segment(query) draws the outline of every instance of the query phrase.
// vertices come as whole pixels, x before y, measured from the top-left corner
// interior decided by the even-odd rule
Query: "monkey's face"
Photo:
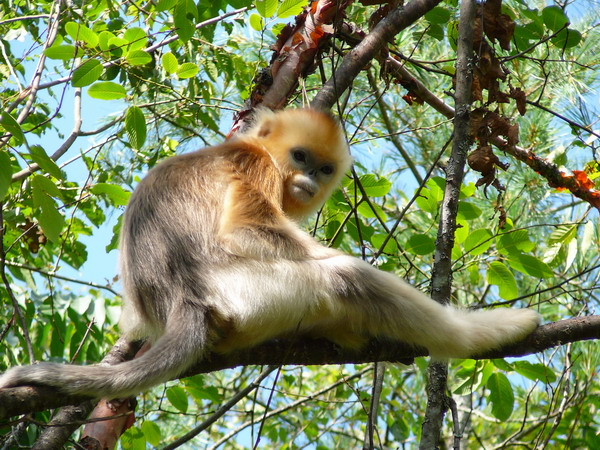
[[[290,196],[298,202],[304,205],[309,205],[315,202],[320,202],[322,198],[322,193],[323,187],[328,186],[332,183],[336,170],[336,165],[332,162],[322,161],[315,157],[314,153],[304,147],[297,146],[290,149],[288,157],[289,158],[290,176],[286,183],[286,188]]]
[[[312,109],[289,109],[275,113],[267,110],[261,110],[258,115],[256,124],[248,131],[247,135],[269,152],[280,172],[284,181],[282,208],[287,215],[296,220],[302,220],[319,208],[340,182],[345,172],[350,168],[351,160],[344,134],[337,121],[327,114]]]

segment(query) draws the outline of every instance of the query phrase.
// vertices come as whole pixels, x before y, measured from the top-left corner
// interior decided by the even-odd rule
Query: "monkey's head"
[[[259,110],[254,126],[245,134],[255,138],[261,146],[269,152],[282,174],[285,184],[282,205],[284,212],[293,219],[300,220],[317,210],[323,204],[340,182],[345,173],[349,170],[352,162],[343,131],[336,119],[326,113],[310,109],[290,109],[276,112],[265,110]]]

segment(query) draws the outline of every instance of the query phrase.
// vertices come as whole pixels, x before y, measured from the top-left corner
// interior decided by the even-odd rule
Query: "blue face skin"
[[[289,151],[290,159],[290,165],[299,172],[295,174],[290,185],[290,192],[293,197],[299,201],[306,203],[310,202],[323,185],[327,185],[335,172],[335,165],[332,163],[319,161],[314,157],[312,152],[306,148],[302,147],[294,147]]]

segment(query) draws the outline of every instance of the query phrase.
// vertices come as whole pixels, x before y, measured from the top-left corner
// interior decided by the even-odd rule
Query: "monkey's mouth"
[[[315,189],[311,186],[306,183],[295,181],[290,186],[290,192],[295,199],[302,202],[308,202],[312,200],[316,193]]]

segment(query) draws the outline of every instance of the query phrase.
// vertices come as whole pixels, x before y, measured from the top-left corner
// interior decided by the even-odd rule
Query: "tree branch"
[[[360,43],[345,56],[339,67],[315,97],[311,104],[312,107],[320,109],[330,109],[345,90],[350,87],[352,83],[361,70],[374,58],[395,35],[413,23],[441,2],[441,0],[413,0],[405,6],[394,9],[383,19],[375,27]]]
[[[427,356],[427,351],[401,342],[386,342],[374,341],[361,351],[344,350],[330,342],[322,339],[303,339],[298,341],[286,340],[274,340],[246,350],[226,355],[212,354],[185,372],[181,377],[184,377],[247,365],[299,365],[354,364],[381,361],[399,362],[410,364],[415,357]],[[522,356],[535,353],[570,342],[600,339],[600,314],[563,320],[541,326],[521,342],[474,357],[480,359]],[[55,388],[39,387],[18,387],[0,390],[0,419],[27,413],[55,408],[66,405],[77,404],[89,399],[89,397],[58,394]]]

